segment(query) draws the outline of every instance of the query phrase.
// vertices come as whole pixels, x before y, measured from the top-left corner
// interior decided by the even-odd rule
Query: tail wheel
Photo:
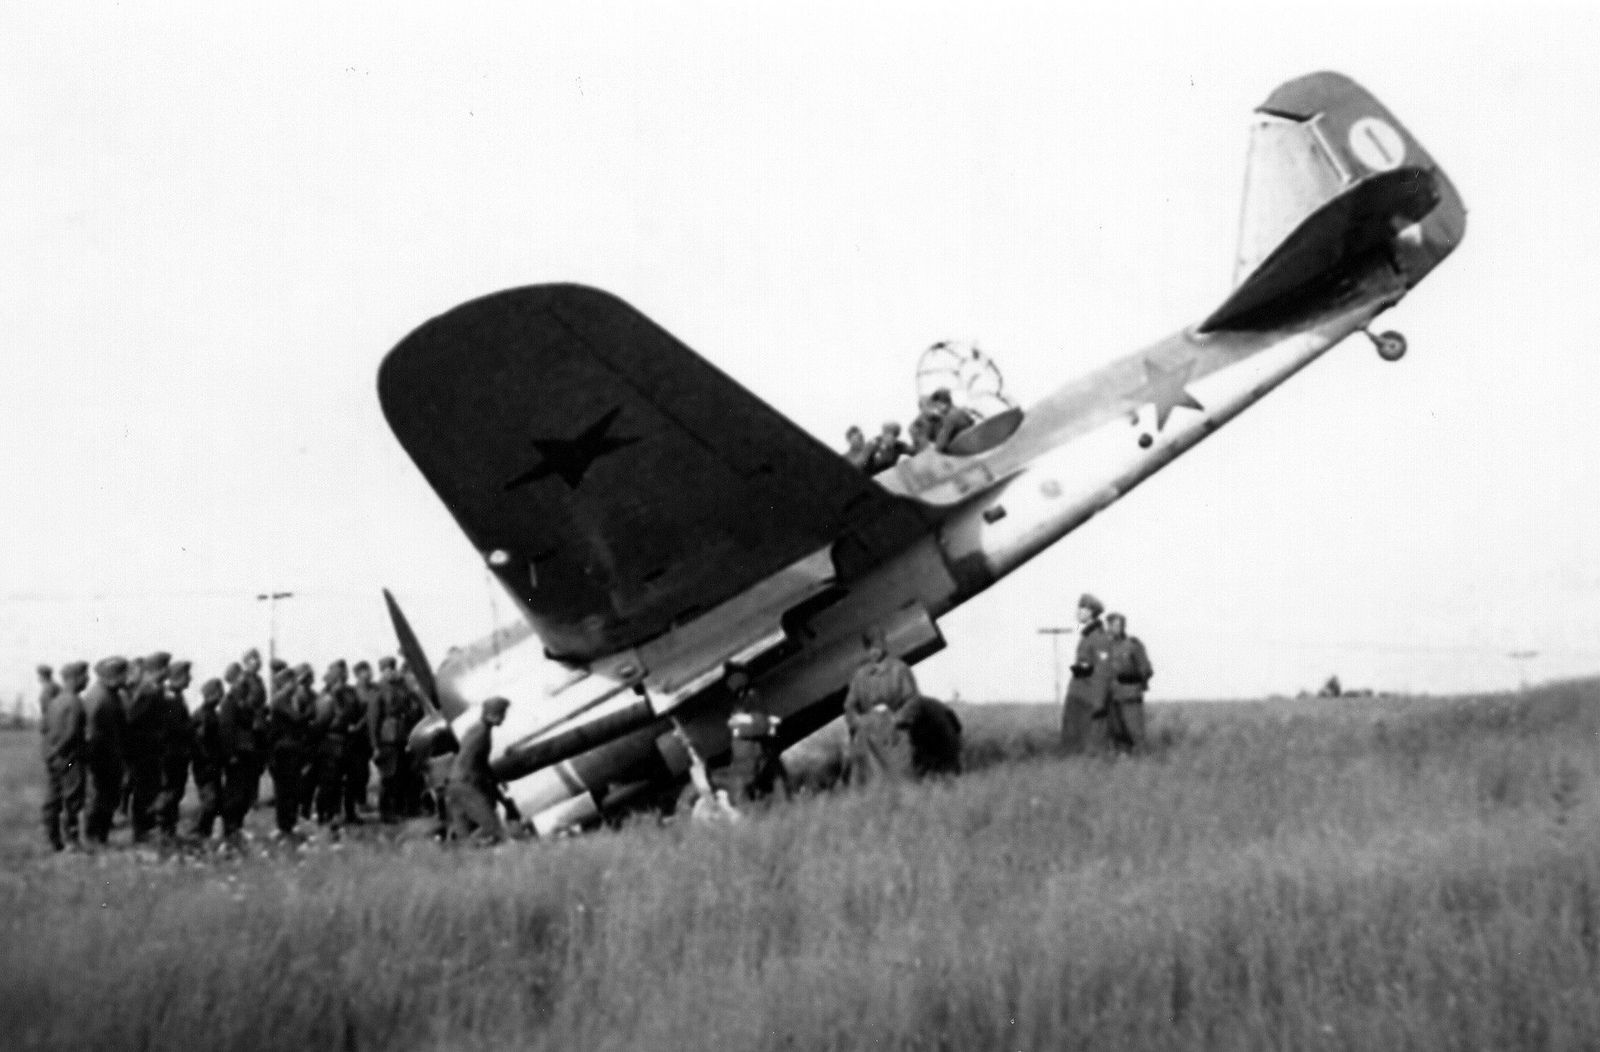
[[[1394,362],[1400,360],[1405,354],[1407,350],[1407,341],[1403,335],[1394,331],[1387,331],[1376,335],[1368,334],[1371,339],[1380,358],[1388,362]]]

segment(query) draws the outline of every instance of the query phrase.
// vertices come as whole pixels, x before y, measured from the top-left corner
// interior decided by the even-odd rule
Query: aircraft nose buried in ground
[[[1450,179],[1402,124],[1363,88],[1337,73],[1315,73],[1279,86],[1254,113],[1233,292],[1201,322],[1072,381],[1028,408],[998,407],[985,440],[923,452],[870,479],[614,295],[575,284],[511,289],[466,303],[420,326],[386,357],[379,374],[379,398],[394,433],[524,615],[529,629],[493,648],[469,647],[428,677],[439,715],[428,734],[477,718],[475,701],[500,693],[514,703],[495,769],[540,832],[589,821],[684,776],[689,759],[674,726],[709,760],[728,749],[726,669],[746,670],[789,744],[833,719],[862,652],[862,632],[882,628],[891,650],[912,663],[944,647],[938,619],[1082,524],[1401,299],[1461,242],[1467,212]],[[526,676],[548,656],[575,670],[574,684],[552,696],[535,697]],[[426,667],[414,635],[391,607],[413,670]],[[1386,360],[1404,354],[1404,340],[1390,333],[1373,339]]]

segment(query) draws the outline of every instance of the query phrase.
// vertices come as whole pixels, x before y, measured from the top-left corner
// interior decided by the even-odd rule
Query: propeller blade
[[[385,588],[383,594],[402,654],[423,693],[424,702],[431,715],[439,715],[441,711],[438,693],[431,666],[419,641],[391,592]]]

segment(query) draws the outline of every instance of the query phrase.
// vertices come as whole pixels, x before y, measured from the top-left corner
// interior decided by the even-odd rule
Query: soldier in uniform
[[[504,721],[510,703],[504,697],[493,697],[483,703],[479,721],[466,730],[454,759],[447,791],[451,839],[470,839],[478,843],[494,843],[502,838],[504,830],[494,804],[500,799],[500,791],[489,765],[492,729]]]
[[[302,720],[304,744],[299,784],[299,818],[308,821],[313,820],[315,792],[317,786],[318,758],[320,746],[320,732],[316,721],[317,701],[316,678],[314,670],[309,663],[300,663],[292,668],[294,705]]]
[[[121,696],[121,687],[128,668],[128,662],[120,657],[107,657],[94,666],[95,681],[82,696],[85,718],[84,754],[87,782],[85,837],[91,846],[106,845],[115,811],[121,798],[124,770],[122,755],[125,719]]]
[[[274,674],[273,692],[268,711],[268,770],[273,781],[276,836],[287,841],[295,837],[295,827],[300,814],[301,780],[305,763],[307,722],[300,709],[294,673],[286,667]]]
[[[201,704],[192,717],[191,753],[192,769],[199,805],[192,828],[192,834],[203,842],[210,839],[215,821],[221,812],[223,796],[223,773],[226,759],[221,736],[218,710],[223,698],[223,683],[214,678],[206,681],[201,687]]]
[[[227,689],[217,711],[218,733],[223,760],[221,813],[224,838],[235,841],[242,832],[245,820],[258,794],[265,755],[260,714],[252,701],[240,663],[230,663],[223,674]]]
[[[869,443],[866,464],[868,474],[875,475],[894,467],[901,457],[912,453],[912,447],[901,439],[901,427],[896,421],[889,421],[884,424],[881,432]]]
[[[171,842],[177,839],[180,806],[187,787],[192,747],[191,715],[184,694],[191,681],[191,662],[177,660],[170,667],[163,699],[160,774],[160,789],[155,808],[158,827],[164,840]]]
[[[324,825],[336,824],[344,811],[343,800],[345,777],[347,710],[356,704],[348,698],[349,689],[346,683],[346,666],[342,660],[336,660],[324,671],[324,690],[317,698],[313,720],[314,734],[317,744],[317,767],[315,809],[317,823]]]
[[[160,792],[166,718],[165,683],[171,656],[165,652],[155,652],[143,661],[143,677],[124,692],[126,727],[126,745],[124,757],[129,786],[129,808],[134,844],[146,842],[157,825],[156,803]]]
[[[410,727],[407,723],[408,705],[404,690],[395,673],[393,658],[384,657],[379,659],[380,679],[368,695],[367,725],[380,779],[379,810],[381,822],[393,822],[404,814],[403,799],[406,759],[405,746]]]
[[[41,742],[47,782],[41,817],[50,846],[57,851],[80,844],[79,823],[85,795],[84,763],[85,711],[80,694],[89,682],[87,664],[73,661],[61,669],[62,681],[53,695],[46,699],[41,721],[43,732]]]
[[[1121,751],[1134,752],[1142,747],[1145,737],[1144,696],[1154,672],[1144,646],[1138,638],[1126,635],[1126,618],[1120,613],[1111,613],[1106,618],[1109,635],[1109,706],[1107,712],[1107,733],[1112,745]]]
[[[47,721],[47,717],[49,702],[61,689],[61,685],[56,682],[53,669],[48,664],[39,664],[36,670],[39,683],[38,705],[42,732]],[[63,668],[63,677],[66,672]]]
[[[851,466],[860,469],[865,469],[868,461],[870,451],[860,427],[853,425],[846,430],[847,448],[843,455]]]
[[[248,648],[240,658],[241,674],[239,685],[245,702],[252,710],[258,733],[265,729],[268,697],[261,671],[261,658],[258,649]],[[247,812],[256,805],[259,795],[261,776],[265,768],[267,757],[263,739],[256,760],[256,777],[248,789]]]
[[[368,720],[377,691],[370,664],[362,659],[353,668],[355,682],[350,689],[355,705],[347,714],[347,733],[344,766],[345,774],[344,805],[347,820],[360,823],[360,812],[367,809],[372,759],[375,752],[375,732]]]
[[[848,778],[852,786],[864,786],[879,778],[894,780],[909,776],[911,768],[909,742],[897,720],[898,712],[920,695],[909,666],[889,652],[883,630],[873,627],[864,634],[863,642],[868,652],[866,661],[852,676],[844,703],[844,713],[850,737]]]
[[[1063,752],[1068,755],[1082,754],[1089,747],[1094,720],[1104,718],[1109,701],[1109,638],[1100,620],[1105,607],[1095,596],[1085,593],[1080,598],[1077,611],[1080,633],[1064,703],[1061,727],[1061,743]]]
[[[780,718],[767,713],[745,672],[735,671],[728,676],[728,684],[734,695],[734,708],[727,722],[731,738],[731,757],[719,780],[735,804],[764,800],[781,784],[786,799],[792,794],[792,785],[781,759],[781,750],[777,734]]]
[[[975,421],[972,415],[967,409],[955,406],[948,388],[939,388],[930,397],[939,423],[932,435],[933,446],[940,452],[947,452],[950,445],[960,434],[974,425]]]

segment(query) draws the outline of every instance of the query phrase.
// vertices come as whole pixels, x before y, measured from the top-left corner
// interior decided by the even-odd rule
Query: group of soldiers
[[[914,454],[931,447],[940,452],[948,451],[954,439],[976,422],[970,410],[955,405],[948,388],[940,388],[919,400],[919,412],[908,431],[909,443],[901,438],[901,426],[895,421],[886,422],[878,435],[868,441],[860,427],[852,426],[846,430],[847,447],[844,456],[851,465],[873,476],[894,466],[902,457]]]
[[[414,685],[391,657],[379,659],[376,679],[365,660],[350,669],[341,658],[327,667],[319,691],[311,665],[272,660],[270,693],[263,679],[260,652],[252,649],[200,687],[199,705],[191,710],[186,694],[192,682],[191,664],[160,651],[143,658],[106,657],[92,666],[77,660],[55,671],[40,665],[41,744],[47,782],[41,820],[52,848],[105,847],[119,810],[126,813],[134,844],[209,841],[219,820],[225,843],[237,843],[265,772],[272,780],[276,836],[296,840],[298,822],[311,819],[333,829],[363,821],[374,763],[379,775],[379,818],[386,821],[417,815],[422,806],[424,779],[406,753],[407,737],[426,711]],[[191,777],[199,801],[190,827],[179,834],[180,807]]]
[[[1127,633],[1126,617],[1118,612],[1106,615],[1104,605],[1093,594],[1084,593],[1078,603],[1079,636],[1069,684],[1065,692],[1061,728],[1061,747],[1068,756],[1106,749],[1132,753],[1142,748],[1145,740],[1144,698],[1154,671],[1143,643]]]

